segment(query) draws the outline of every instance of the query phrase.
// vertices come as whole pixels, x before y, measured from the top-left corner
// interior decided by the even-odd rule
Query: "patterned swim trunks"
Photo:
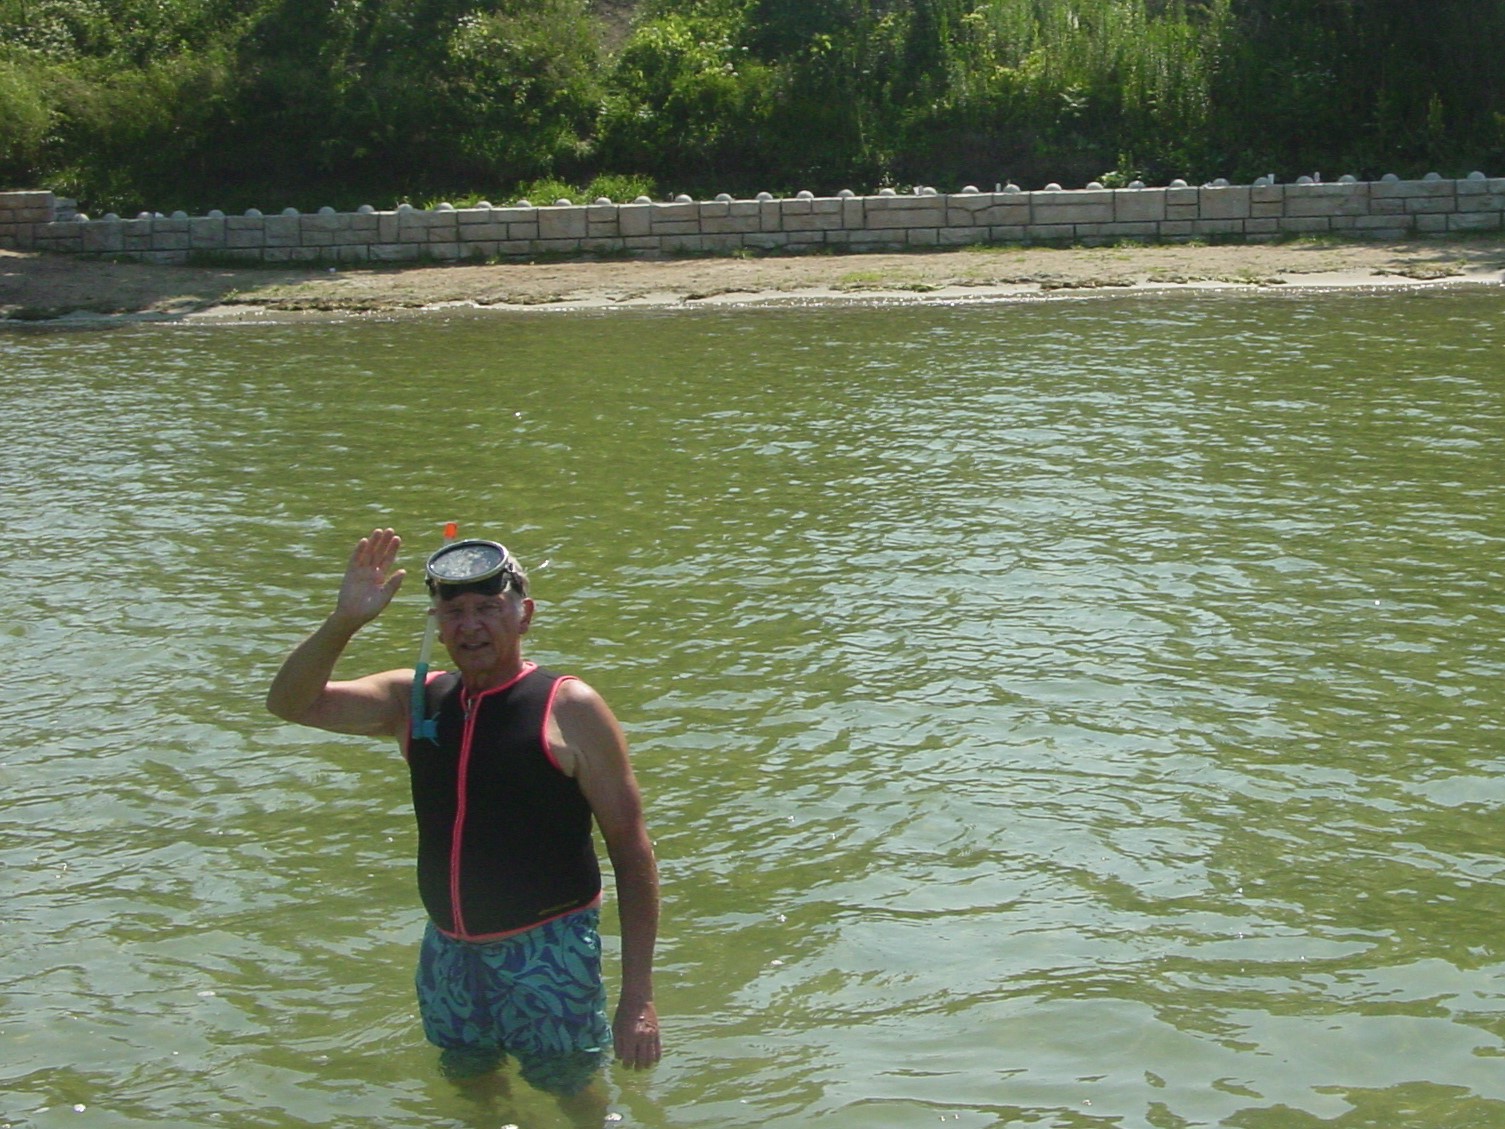
[[[570,914],[518,935],[483,944],[456,941],[443,935],[431,922],[427,926],[419,957],[416,986],[425,1035],[430,1042],[446,1050],[441,1065],[451,1077],[469,1077],[492,1070],[509,1053],[517,1058],[523,1078],[538,1089],[567,1096],[581,1091],[606,1059],[612,1044],[600,968],[599,911],[593,908]]]

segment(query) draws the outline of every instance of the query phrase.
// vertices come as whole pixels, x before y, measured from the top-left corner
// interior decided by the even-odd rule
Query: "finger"
[[[370,534],[362,537],[357,543],[351,555],[351,563],[366,567],[381,553],[382,529],[373,529]]]
[[[633,1042],[629,1053],[624,1053],[622,1057],[623,1063],[631,1069],[646,1069],[659,1061],[661,1056],[660,1042],[655,1035],[641,1036]]]
[[[350,567],[364,569],[376,568],[385,571],[393,562],[401,545],[401,539],[389,528],[384,529],[378,528],[360,539],[351,554]]]
[[[390,527],[380,531],[381,537],[379,544],[380,556],[380,562],[384,568],[389,567],[394,561],[401,546],[401,539]]]
[[[372,538],[369,536],[360,538],[352,549],[348,563],[347,568],[352,569],[364,566],[371,548]]]

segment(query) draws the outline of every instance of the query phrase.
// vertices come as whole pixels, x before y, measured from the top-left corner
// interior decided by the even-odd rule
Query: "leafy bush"
[[[551,197],[631,199],[640,194],[870,189],[883,185],[1062,181],[1277,176],[1324,170],[1368,175],[1497,170],[1505,161],[1505,2],[1456,0],[940,0],[637,0],[632,27],[611,56],[601,46],[596,0],[0,0],[0,178],[77,195],[88,211],[384,204],[399,198]]]
[[[586,151],[584,141],[600,98],[600,64],[592,27],[579,0],[535,0],[489,12],[473,12],[461,18],[446,44],[437,101],[448,127],[456,173],[467,178],[495,178],[507,182],[578,168]]]
[[[56,115],[45,90],[43,68],[40,64],[0,58],[0,188],[9,185],[24,187],[29,171],[42,163],[43,145]]]
[[[604,198],[616,203],[629,203],[641,196],[653,197],[655,190],[653,182],[645,177],[614,174],[606,174],[594,178],[582,188],[555,178],[549,178],[527,182],[519,186],[509,198],[514,202],[526,199],[534,205],[551,205],[562,198],[576,204],[589,203]]]

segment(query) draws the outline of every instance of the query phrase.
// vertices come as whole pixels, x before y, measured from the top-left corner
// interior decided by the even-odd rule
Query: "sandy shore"
[[[888,300],[1006,299],[1059,291],[1092,291],[1108,288],[1265,287],[1373,287],[1386,285],[1505,284],[1505,235],[1488,238],[1417,240],[1395,243],[1312,241],[1250,245],[1187,245],[1080,248],[1003,247],[897,254],[577,261],[377,268],[166,266],[0,251],[0,318],[27,321],[104,316],[243,320],[317,313],[384,313],[465,307],[505,309],[582,308]]]

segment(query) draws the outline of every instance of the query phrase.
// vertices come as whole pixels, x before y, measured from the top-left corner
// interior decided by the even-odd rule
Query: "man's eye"
[[[489,619],[495,619],[504,618],[506,611],[506,605],[500,602],[493,604],[484,604],[476,606],[471,614],[478,618]],[[441,619],[448,623],[460,622],[466,617],[467,613],[465,609],[459,608],[449,608],[440,612]]]

